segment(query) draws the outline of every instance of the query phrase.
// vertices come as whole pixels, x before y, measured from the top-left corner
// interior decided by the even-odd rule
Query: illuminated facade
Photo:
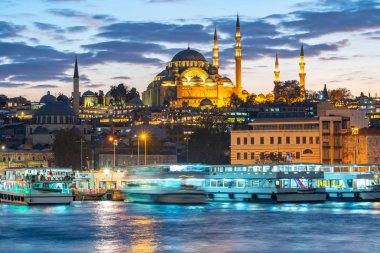
[[[214,40],[212,64],[208,62],[202,54],[189,48],[176,54],[163,71],[157,75],[142,94],[144,104],[151,106],[162,106],[164,105],[176,107],[181,107],[185,105],[196,107],[203,105],[211,100],[212,106],[221,107],[228,106],[230,94],[235,93],[241,97],[247,93],[242,91],[241,78],[241,39],[239,18],[237,18],[236,29],[235,62],[236,60],[236,85],[227,77],[219,75],[219,62],[217,33],[215,28],[214,35]]]

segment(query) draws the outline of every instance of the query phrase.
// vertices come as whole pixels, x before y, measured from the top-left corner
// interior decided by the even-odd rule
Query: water
[[[75,202],[70,206],[51,206],[39,207],[17,206],[0,204],[0,252],[137,252],[284,252],[378,252],[380,245],[380,203],[337,203],[315,204],[285,204],[271,205],[247,203],[216,203],[200,206],[152,205],[136,204],[128,204],[121,202]]]

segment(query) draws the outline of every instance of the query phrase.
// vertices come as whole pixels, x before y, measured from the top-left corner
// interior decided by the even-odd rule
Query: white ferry
[[[0,181],[0,202],[7,203],[24,205],[63,204],[70,204],[73,199],[73,195],[70,189],[70,185],[72,181],[72,169],[52,168],[12,168],[6,170]]]
[[[159,166],[133,167],[127,169],[128,173],[126,184],[122,191],[126,196],[126,200],[130,202],[155,203],[168,204],[202,204],[206,203],[206,195],[204,191],[200,189],[204,180],[205,174],[204,172],[195,170],[191,167],[174,165],[164,166]]]
[[[209,166],[209,174],[205,182],[204,188],[209,199],[215,201],[238,201],[261,202],[274,202],[278,203],[285,202],[325,202],[327,195],[325,189],[321,183],[324,176],[323,172],[319,171],[314,165],[291,164],[289,165],[235,165]]]
[[[364,164],[362,165],[321,165],[320,170],[324,172],[323,184],[326,188],[327,194],[327,199],[331,201],[380,201],[380,172],[379,165],[369,164]]]

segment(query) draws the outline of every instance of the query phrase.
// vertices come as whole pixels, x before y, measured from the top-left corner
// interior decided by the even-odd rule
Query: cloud
[[[55,15],[65,17],[80,17],[87,16],[84,13],[80,12],[70,9],[49,9],[48,12]]]
[[[61,28],[55,25],[51,24],[38,22],[34,22],[34,25],[39,29],[43,31],[51,31],[57,33],[61,33],[65,31]]]
[[[117,76],[112,78],[114,80],[129,80],[132,78],[128,76]]]
[[[25,26],[17,25],[10,23],[11,22],[0,21],[0,38],[7,38],[18,37],[20,32],[22,32],[24,29],[25,31]]]
[[[83,32],[88,30],[88,27],[84,26],[70,26],[72,27],[68,27],[67,26],[66,31],[71,32],[75,32],[75,33],[79,32]]]
[[[124,22],[120,23],[115,23],[101,28],[101,32],[96,36],[112,39],[121,39],[131,41],[143,41],[166,42],[179,42],[184,43],[188,42],[193,43],[210,43],[212,40],[212,30],[200,24],[186,24],[182,25],[172,24],[167,24],[155,22]]]
[[[92,63],[117,62],[125,62],[141,64],[163,64],[163,62],[158,58],[147,56],[151,53],[163,53],[166,49],[157,44],[149,43],[128,42],[120,41],[110,41],[106,42],[85,45],[81,46],[95,54],[93,58],[91,59]]]
[[[30,87],[27,87],[31,89],[38,88],[36,89],[41,88],[57,88],[61,86],[49,84],[40,84],[38,85],[34,85]]]
[[[5,88],[18,88],[23,87],[29,85],[26,83],[22,83],[6,82],[0,82],[0,87]]]

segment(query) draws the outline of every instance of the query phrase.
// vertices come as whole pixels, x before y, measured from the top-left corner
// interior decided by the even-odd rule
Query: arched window
[[[312,150],[308,149],[305,149],[303,152],[303,154],[313,154]]]

